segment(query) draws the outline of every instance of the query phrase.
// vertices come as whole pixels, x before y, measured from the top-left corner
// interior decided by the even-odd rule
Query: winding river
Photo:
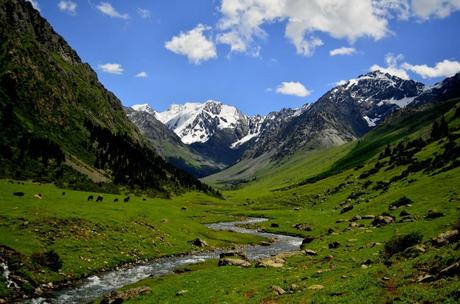
[[[172,273],[174,269],[180,266],[202,262],[206,260],[218,258],[222,252],[226,252],[229,250],[218,249],[210,251],[189,254],[179,257],[174,257],[160,258],[143,265],[137,265],[130,268],[115,270],[96,275],[83,279],[70,288],[55,291],[52,298],[39,298],[30,300],[24,303],[35,304],[86,303],[96,299],[112,291],[150,277],[160,276]],[[266,221],[268,220],[264,218],[250,218],[244,221],[226,222],[208,224],[207,227],[216,230],[225,230],[265,237],[274,240],[271,244],[266,246],[260,245],[244,246],[240,251],[244,253],[251,260],[269,257],[280,253],[298,250],[302,242],[301,238],[283,235],[262,232],[252,229],[242,228],[241,225],[254,224]]]

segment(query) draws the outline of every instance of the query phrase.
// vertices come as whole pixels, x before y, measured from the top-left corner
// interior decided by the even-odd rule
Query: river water
[[[127,268],[106,272],[83,279],[76,283],[73,287],[55,291],[52,298],[38,298],[26,301],[25,303],[32,304],[59,304],[63,303],[70,304],[87,303],[100,297],[112,291],[150,277],[156,277],[172,273],[176,267],[199,263],[209,259],[214,259],[218,258],[220,254],[229,250],[217,249],[211,251],[195,253],[191,253],[180,257],[172,257],[160,258],[143,265],[138,265]],[[239,227],[240,225],[255,224],[268,220],[264,218],[250,218],[244,221],[226,222],[208,224],[207,227],[216,230],[225,230],[265,237],[274,240],[271,244],[266,246],[260,245],[245,246],[238,250],[244,253],[251,260],[269,257],[280,253],[298,250],[302,242],[301,238],[283,235],[262,232],[252,229]]]

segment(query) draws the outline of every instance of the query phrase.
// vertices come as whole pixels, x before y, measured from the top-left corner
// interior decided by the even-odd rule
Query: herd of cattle
[[[95,201],[98,202],[102,202],[103,200],[103,196],[99,195],[97,196]],[[94,196],[93,195],[89,195],[87,199],[87,201],[92,201],[94,200]],[[128,196],[123,199],[123,200],[126,204],[127,203],[130,201],[130,197]],[[116,198],[112,201],[114,202],[118,202],[119,200],[120,199]]]
[[[41,193],[36,193],[38,194],[34,194],[33,197],[35,199],[40,199],[40,201],[43,197]],[[97,195],[95,201],[96,202],[102,202],[104,198],[100,195]],[[14,192],[13,195],[16,196],[23,196],[26,194],[23,192]],[[87,199],[87,201],[94,201],[95,196],[93,195],[89,195]],[[128,196],[123,199],[123,200],[126,204],[127,203],[130,201],[130,196]],[[119,200],[120,199],[116,198],[112,201],[114,202],[118,202]],[[62,196],[65,196],[66,192],[62,192]]]

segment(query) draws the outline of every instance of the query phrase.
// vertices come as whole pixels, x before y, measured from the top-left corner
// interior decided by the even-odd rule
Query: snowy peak
[[[130,107],[132,108],[132,109],[139,112],[146,112],[152,114],[156,113],[154,109],[148,104],[137,104]]]
[[[184,144],[202,143],[206,142],[220,130],[230,129],[237,130],[236,135],[236,141],[247,135],[248,118],[236,108],[214,100],[209,100],[204,103],[186,103],[182,105],[175,104],[170,106],[168,110],[156,114],[157,118],[178,135]]]

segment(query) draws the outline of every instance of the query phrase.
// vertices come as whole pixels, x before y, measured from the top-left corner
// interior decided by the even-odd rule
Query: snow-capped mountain
[[[312,149],[342,144],[360,137],[381,123],[390,113],[405,107],[428,102],[450,98],[460,95],[460,73],[431,87],[412,80],[407,80],[379,71],[374,71],[349,80],[327,92],[315,102],[296,109],[284,109],[270,113],[266,116],[247,116],[235,107],[211,100],[204,103],[188,103],[180,105],[175,104],[163,112],[154,111],[149,105],[138,105],[131,107],[138,112],[150,113],[176,134],[181,141],[204,158],[220,164],[231,165],[243,158],[255,158],[264,154],[279,157],[289,155],[300,149]]]
[[[168,128],[174,132],[181,139],[182,143],[188,145],[203,155],[219,163],[223,163],[230,165],[239,159],[245,146],[256,139],[260,133],[262,124],[265,118],[259,115],[253,116],[244,115],[241,111],[234,107],[213,100],[209,100],[204,103],[197,103],[173,104],[165,112],[159,112],[155,111],[147,104],[131,106],[134,111],[147,112],[152,114]]]

